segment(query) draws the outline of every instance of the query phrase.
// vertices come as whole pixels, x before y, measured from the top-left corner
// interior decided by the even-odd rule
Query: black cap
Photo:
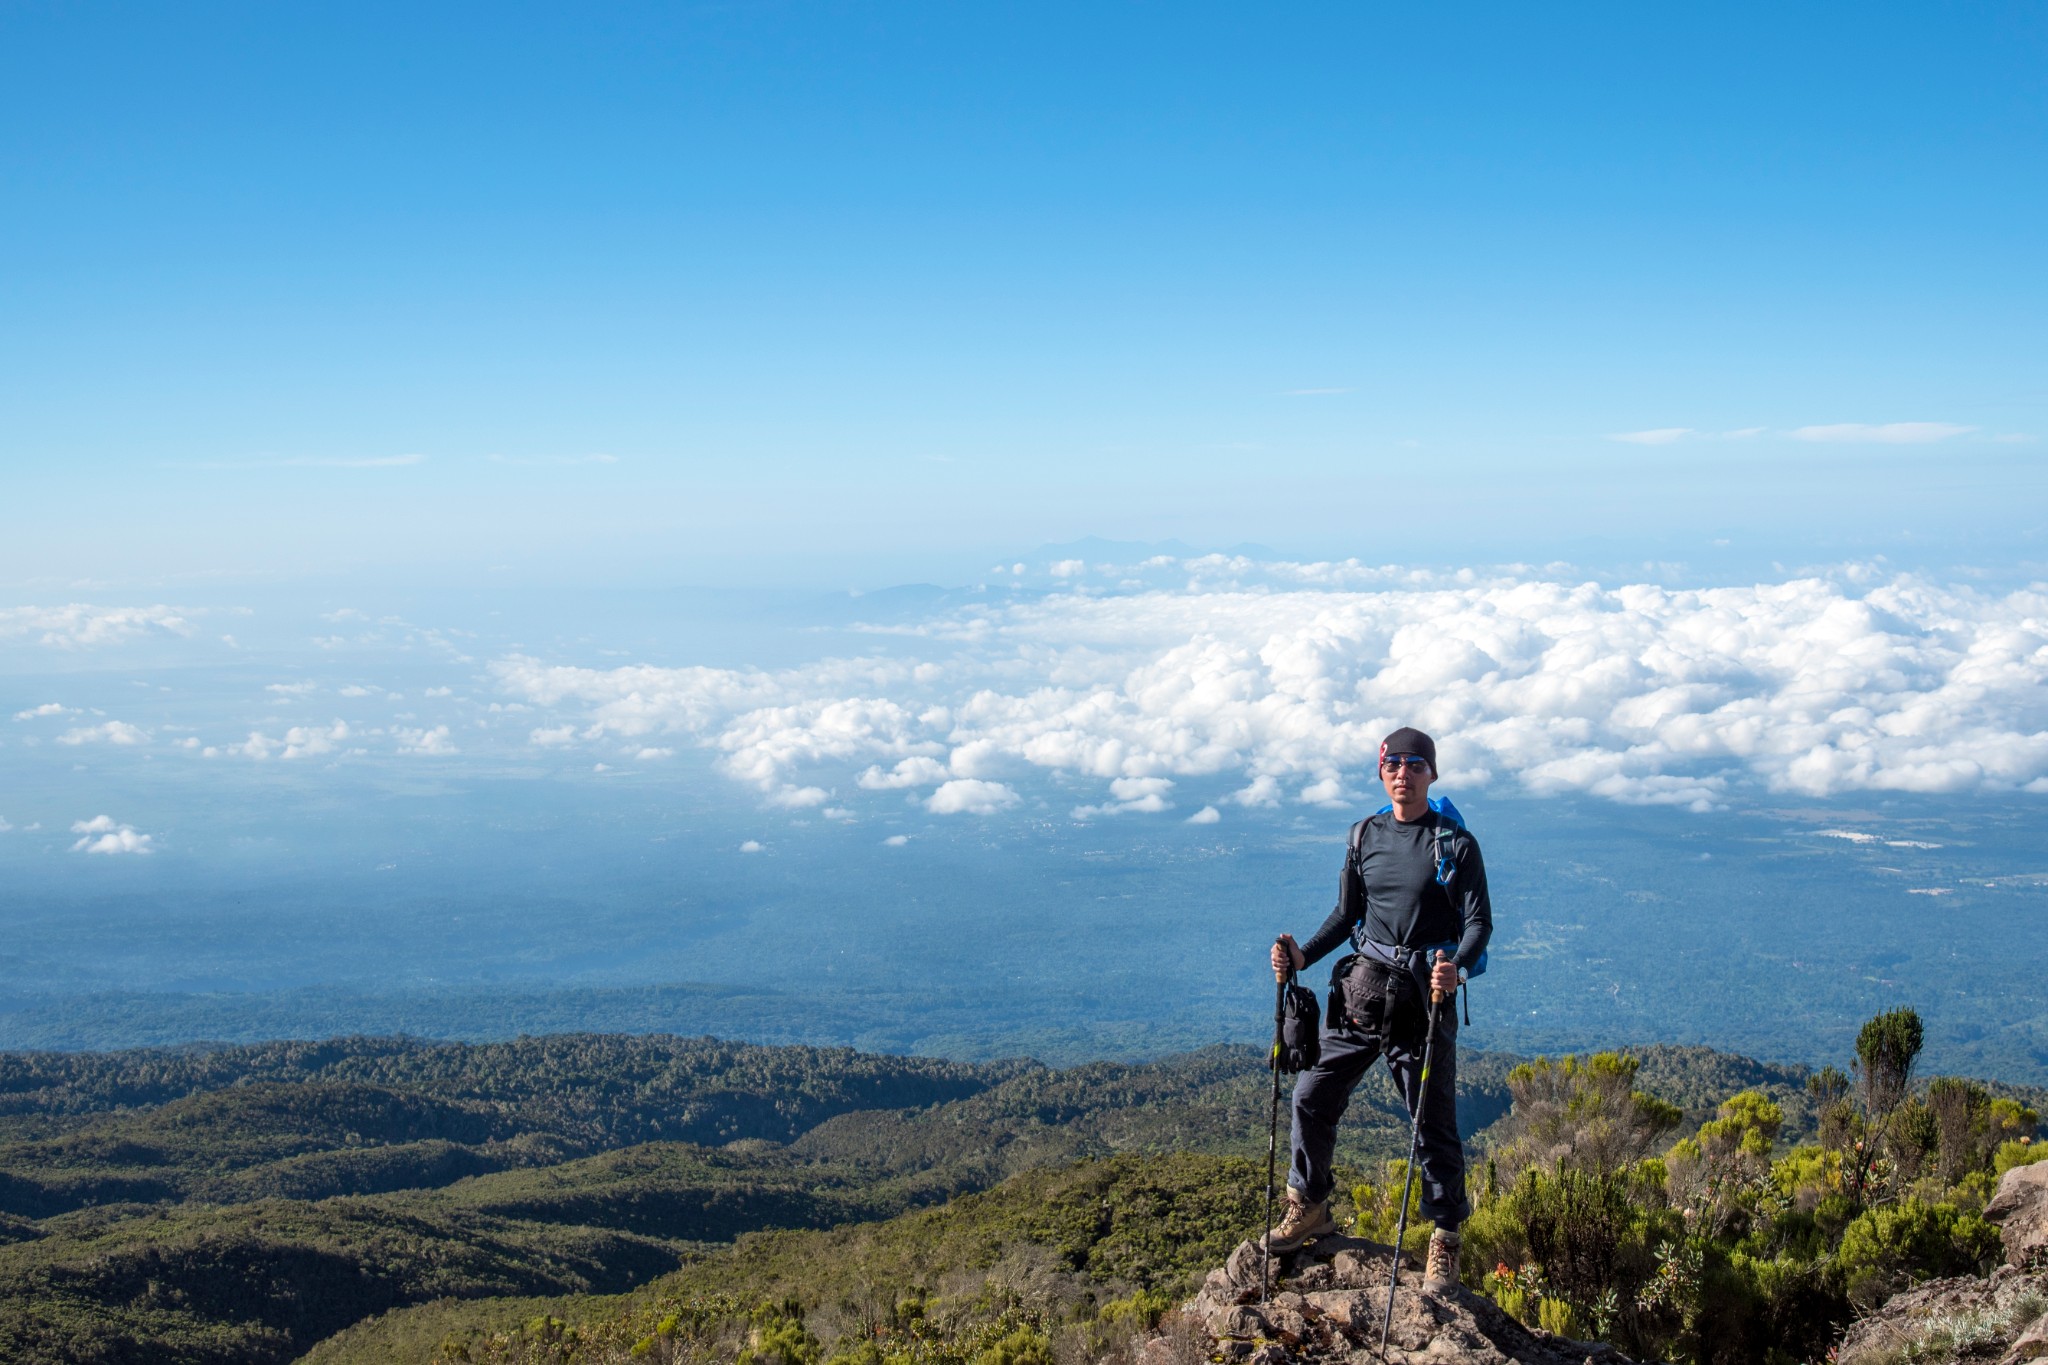
[[[1435,746],[1431,737],[1419,730],[1409,727],[1402,727],[1387,735],[1380,746],[1379,757],[1382,764],[1389,755],[1417,755],[1427,760],[1433,777],[1439,776]]]

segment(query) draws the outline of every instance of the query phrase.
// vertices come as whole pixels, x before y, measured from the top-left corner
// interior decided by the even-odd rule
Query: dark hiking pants
[[[1381,1054],[1380,1040],[1345,1026],[1325,1027],[1321,1034],[1321,1060],[1298,1078],[1293,1095],[1292,1163],[1287,1183],[1311,1203],[1330,1197],[1334,1183],[1332,1163],[1338,1125],[1358,1084]],[[1447,1006],[1440,1011],[1420,1141],[1419,1175],[1422,1213],[1440,1226],[1456,1226],[1470,1214],[1466,1193],[1464,1154],[1457,1127],[1455,1100],[1457,1022],[1454,1009]],[[1412,1118],[1421,1087],[1422,1053],[1391,1046],[1385,1052],[1388,1068]]]

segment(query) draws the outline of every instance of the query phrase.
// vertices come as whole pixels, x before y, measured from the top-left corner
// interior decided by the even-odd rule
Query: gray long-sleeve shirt
[[[1435,834],[1442,817],[1432,811],[1413,823],[1399,822],[1391,812],[1382,812],[1364,821],[1358,835],[1348,842],[1336,906],[1321,927],[1300,949],[1311,964],[1348,938],[1411,948],[1456,940],[1455,960],[1461,969],[1472,967],[1491,935],[1491,910],[1485,870],[1477,841],[1467,830],[1452,828],[1450,849],[1455,870],[1448,886],[1438,885]]]

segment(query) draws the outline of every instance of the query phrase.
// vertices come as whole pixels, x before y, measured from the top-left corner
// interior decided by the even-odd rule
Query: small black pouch
[[[1421,987],[1409,971],[1365,954],[1354,954],[1339,961],[1332,980],[1333,1013],[1341,1000],[1341,1017],[1346,1024],[1367,1036],[1377,1038],[1382,1046],[1418,1051],[1425,1041],[1428,1023]]]
[[[1320,1036],[1321,1014],[1315,994],[1290,980],[1285,989],[1277,1064],[1283,1072],[1302,1072],[1314,1067],[1320,1058]]]
[[[1410,1052],[1420,1052],[1426,1043],[1429,1020],[1424,990],[1411,971],[1399,968],[1384,968],[1386,977],[1385,1000],[1381,1035],[1384,1046]]]

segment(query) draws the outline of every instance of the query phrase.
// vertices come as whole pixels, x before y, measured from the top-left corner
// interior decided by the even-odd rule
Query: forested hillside
[[[368,1039],[108,1054],[0,1055],[0,1359],[121,1361],[146,1344],[163,1360],[283,1361],[359,1318],[422,1300],[624,1291],[746,1231],[873,1221],[987,1187],[1016,1172],[1125,1151],[1263,1151],[1267,1075],[1250,1049],[1218,1049],[1148,1065],[1101,1064],[1058,1072],[1026,1062],[974,1065],[823,1049],[752,1047],[674,1038],[568,1035],[476,1046]],[[1348,1154],[1392,1151],[1401,1138],[1395,1097],[1382,1083],[1362,1093]],[[1465,1081],[1467,1118],[1476,1127],[1505,1111],[1508,1059],[1474,1054]]]
[[[726,1339],[783,1283],[831,1326],[851,1276],[964,1313],[942,1287],[1014,1251],[1031,1282],[1092,1322],[1112,1298],[1174,1290],[1184,1273],[1253,1228],[1263,1171],[1270,1077],[1253,1049],[1217,1048],[1143,1065],[964,1064],[821,1049],[753,1047],[677,1038],[568,1035],[475,1046],[378,1039],[108,1054],[0,1054],[0,1360],[277,1362],[393,1309],[374,1330],[385,1344],[453,1333],[477,1352],[502,1354],[528,1338],[492,1333],[508,1314],[575,1316],[554,1300],[654,1286],[661,1303],[701,1302],[705,1343]],[[1629,1089],[1652,1096],[1662,1133],[1695,1133],[1739,1093],[1772,1108],[1781,1145],[1827,1135],[1828,1093],[1810,1093],[1806,1073],[1697,1049],[1655,1048],[1631,1058]],[[1512,1197],[1516,1171],[1560,1160],[1532,1136],[1531,1069],[1510,1056],[1462,1055],[1460,1112],[1495,1202]],[[1357,1220],[1385,1213],[1380,1163],[1405,1150],[1406,1120],[1382,1075],[1359,1091],[1340,1152]],[[990,1301],[939,1335],[956,1344],[1022,1318]],[[624,1333],[640,1310],[591,1310],[590,1332]],[[859,1224],[874,1231],[805,1242],[802,1231]]]

